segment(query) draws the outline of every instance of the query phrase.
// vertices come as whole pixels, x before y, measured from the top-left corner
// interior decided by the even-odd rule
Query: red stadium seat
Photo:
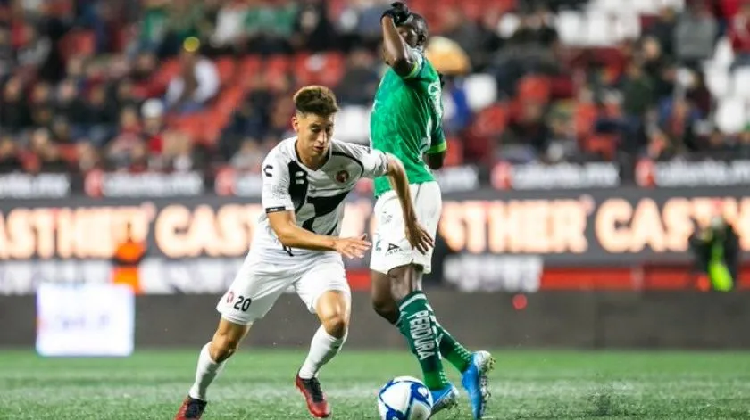
[[[173,78],[179,74],[180,68],[180,64],[178,60],[174,59],[169,59],[171,60],[164,61],[158,69],[154,77],[155,84],[162,86],[167,86],[171,80]]]
[[[73,55],[88,56],[95,54],[96,50],[96,43],[95,34],[89,30],[74,30],[67,34],[60,42],[59,46],[60,52],[64,59],[66,59]]]
[[[62,159],[68,162],[72,163],[78,160],[78,150],[77,145],[71,144],[65,144],[57,146],[60,153]]]
[[[574,121],[576,134],[580,137],[588,135],[592,132],[597,115],[596,105],[591,103],[578,103],[574,115]]]
[[[237,78],[240,85],[246,86],[246,82],[252,79],[256,75],[260,72],[262,67],[261,58],[256,55],[248,55],[240,62]]]
[[[325,54],[300,54],[296,56],[294,66],[294,73],[297,79],[298,85],[306,85],[317,84],[329,86],[336,86],[345,73],[345,59],[341,54],[333,53],[327,53]]]
[[[612,135],[592,135],[583,138],[582,149],[590,153],[600,155],[605,158],[610,160],[614,157],[616,148],[616,137]]]
[[[217,67],[219,74],[222,86],[226,86],[232,84],[235,77],[236,72],[237,68],[237,64],[233,57],[223,57],[218,59],[215,63]]]
[[[519,83],[516,96],[523,101],[532,102],[547,103],[549,99],[551,91],[550,86],[550,82],[547,77],[533,76],[524,77]]]
[[[444,163],[446,167],[453,166],[460,166],[463,162],[463,145],[460,139],[454,138],[447,138],[447,148],[445,161]]]
[[[261,59],[261,68],[264,73],[270,82],[281,77],[286,77],[292,69],[289,57],[282,55],[274,55]]]
[[[470,127],[471,136],[476,137],[487,137],[496,136],[502,133],[505,129],[507,118],[507,110],[504,104],[496,103],[479,112],[475,117]]]

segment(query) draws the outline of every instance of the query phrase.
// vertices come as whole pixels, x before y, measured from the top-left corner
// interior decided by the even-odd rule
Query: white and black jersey
[[[328,161],[318,170],[308,169],[300,160],[296,151],[296,136],[284,140],[268,153],[262,164],[262,203],[264,210],[253,240],[252,251],[257,252],[298,256],[316,252],[314,251],[283,248],[268,222],[267,214],[277,211],[295,211],[297,225],[314,233],[322,235],[338,235],[344,215],[344,202],[347,195],[355,186],[360,177],[375,178],[385,175],[387,170],[387,159],[385,154],[364,146],[331,140]]]

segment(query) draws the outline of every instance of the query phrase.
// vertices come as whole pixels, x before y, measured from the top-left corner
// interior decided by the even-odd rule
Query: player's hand
[[[370,249],[371,243],[366,241],[367,235],[362,235],[358,237],[337,238],[335,249],[345,257],[349,259],[363,258],[365,252]]]
[[[391,17],[395,25],[400,25],[406,22],[411,16],[411,12],[405,4],[401,2],[395,2],[391,4],[391,8],[387,9],[381,16],[381,21],[385,16]]]
[[[419,223],[415,218],[405,224],[405,235],[412,247],[418,250],[423,254],[424,254],[434,246],[434,240],[426,230]]]

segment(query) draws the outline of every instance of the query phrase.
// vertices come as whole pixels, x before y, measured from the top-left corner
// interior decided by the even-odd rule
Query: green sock
[[[431,390],[437,390],[444,389],[448,384],[442,364],[438,347],[436,324],[434,314],[428,303],[425,295],[421,292],[413,292],[406,296],[400,304],[400,316],[397,325],[400,331],[404,335],[411,350],[418,360],[423,373],[424,384]]]
[[[472,354],[456,340],[439,324],[437,324],[437,333],[439,345],[439,353],[452,364],[459,372],[463,373],[470,365],[472,358]]]

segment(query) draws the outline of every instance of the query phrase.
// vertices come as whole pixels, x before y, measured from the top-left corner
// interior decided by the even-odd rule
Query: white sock
[[[330,361],[340,350],[346,340],[346,335],[342,338],[337,338],[330,335],[326,332],[322,325],[316,332],[312,338],[310,350],[299,372],[299,376],[304,379],[310,379],[317,375],[320,368]]]
[[[211,343],[207,343],[201,350],[198,361],[196,371],[196,379],[188,394],[190,398],[197,399],[206,400],[206,391],[208,387],[219,374],[226,363],[226,360],[220,363],[217,363],[211,358],[209,349]]]

